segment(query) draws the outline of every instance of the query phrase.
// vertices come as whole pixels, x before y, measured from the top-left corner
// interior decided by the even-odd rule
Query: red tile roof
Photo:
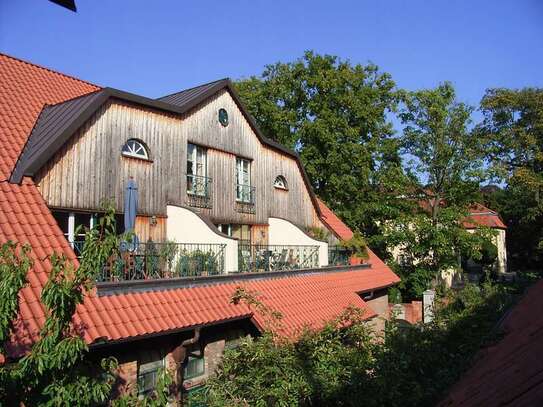
[[[507,229],[507,227],[502,220],[500,216],[497,212],[490,209],[481,204],[477,203],[470,207],[470,212],[468,217],[463,224],[465,228],[470,229],[474,229],[480,226],[484,226],[492,228]]]
[[[335,213],[330,210],[322,200],[317,199],[318,204],[322,213],[321,220],[339,239],[344,240],[350,240],[353,236],[353,232]]]
[[[481,351],[477,357],[474,364],[451,390],[446,399],[440,403],[440,407],[451,406],[543,406],[543,312],[543,280],[541,280],[530,288],[521,300],[506,317],[502,325],[505,335],[498,343]]]
[[[317,199],[322,215],[321,220],[338,239],[345,240],[350,240],[353,236],[353,231],[331,210],[330,210],[322,200]],[[368,251],[369,259],[366,261],[372,265],[372,269],[380,271],[387,275],[387,284],[383,286],[389,286],[398,283],[400,279],[370,248]],[[351,259],[351,264],[359,264],[363,262],[359,259]]]
[[[317,328],[340,313],[348,304],[366,308],[365,303],[356,293],[390,285],[400,280],[372,253],[372,269],[261,280],[249,282],[145,292],[136,292],[119,295],[97,296],[95,292],[87,293],[83,304],[78,306],[74,320],[88,343],[100,340],[114,340],[186,328],[244,317],[251,317],[254,313],[244,305],[230,304],[230,298],[238,284],[258,293],[262,302],[281,312],[284,316],[282,322],[285,334],[293,335],[305,325]],[[40,301],[40,294],[51,266],[49,256],[55,252],[63,253],[76,262],[74,254],[31,178],[25,178],[20,186],[7,181],[30,132],[43,106],[63,101],[99,89],[95,85],[4,55],[0,55],[0,147],[3,153],[0,158],[0,243],[10,240],[31,244],[34,265],[27,277],[30,284],[21,291],[19,319],[16,324],[14,338],[9,350],[11,356],[20,355],[36,338],[44,319],[44,311]],[[337,226],[339,220],[328,212],[327,218]],[[255,322],[263,324],[262,316],[254,315]],[[371,317],[374,313],[368,309],[367,316]]]

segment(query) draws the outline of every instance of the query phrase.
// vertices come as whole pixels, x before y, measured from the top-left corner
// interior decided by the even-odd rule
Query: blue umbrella
[[[135,180],[132,178],[130,178],[127,183],[125,191],[124,208],[124,220],[125,232],[133,231],[134,230],[137,212],[138,202],[138,189]]]

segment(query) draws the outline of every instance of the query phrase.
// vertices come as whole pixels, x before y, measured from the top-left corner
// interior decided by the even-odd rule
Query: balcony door
[[[205,148],[192,144],[188,144],[187,153],[187,193],[202,196],[207,196],[207,190],[208,186],[207,179],[207,151]]]
[[[240,158],[238,157],[236,160],[236,199],[241,202],[250,203],[251,201],[250,167],[250,161],[246,159]]]

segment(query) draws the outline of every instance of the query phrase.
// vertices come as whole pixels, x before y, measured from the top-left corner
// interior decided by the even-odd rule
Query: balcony
[[[198,175],[191,174],[187,174],[187,203],[189,206],[208,209],[212,207],[212,198],[211,200],[212,187],[211,189],[212,178]]]
[[[341,266],[350,265],[350,258],[352,254],[351,251],[344,247],[335,245],[335,246],[330,245],[328,248],[328,261],[329,265]]]
[[[255,214],[255,204],[256,188],[253,186],[241,184],[236,184],[235,187],[236,192],[236,196],[235,211],[242,213]]]
[[[174,243],[172,242],[158,243],[140,243],[133,247],[127,243],[118,253],[111,256],[96,278],[96,282],[113,282],[139,280],[153,280],[183,277],[211,276],[225,273],[225,244],[218,244]],[[77,256],[81,256],[84,242],[74,242],[74,250]]]
[[[240,244],[238,258],[239,263],[238,272],[245,273],[284,271],[319,268],[319,246],[274,245],[244,245]]]

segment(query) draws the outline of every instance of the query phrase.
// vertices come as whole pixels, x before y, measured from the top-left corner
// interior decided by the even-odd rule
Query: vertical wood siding
[[[135,232],[141,242],[146,242],[150,240],[154,242],[161,242],[165,241],[167,236],[166,231],[166,218],[161,217],[157,217],[156,221],[156,225],[151,225],[151,216],[138,216],[136,219],[135,228]]]
[[[117,101],[110,102],[103,106],[50,161],[37,175],[35,180],[46,201],[52,206],[87,210],[98,209],[104,201],[111,200],[118,211],[122,211],[124,188],[129,177],[134,177],[139,187],[139,214],[165,216],[167,203],[186,205],[186,165],[187,143],[199,144],[208,148],[208,174],[212,179],[212,209],[198,209],[217,223],[267,224],[269,216],[284,218],[302,227],[309,227],[320,223],[296,161],[290,157],[261,144],[228,92],[222,91],[182,117],[167,114]],[[235,167],[236,155],[251,159],[251,184],[256,187],[256,213],[251,215],[235,211]],[[128,138],[140,139],[149,147],[151,162],[122,156],[121,148]],[[274,188],[273,183],[277,175],[283,175],[288,183],[289,191]],[[229,125],[224,127],[217,121],[219,108],[225,108],[229,116]]]

